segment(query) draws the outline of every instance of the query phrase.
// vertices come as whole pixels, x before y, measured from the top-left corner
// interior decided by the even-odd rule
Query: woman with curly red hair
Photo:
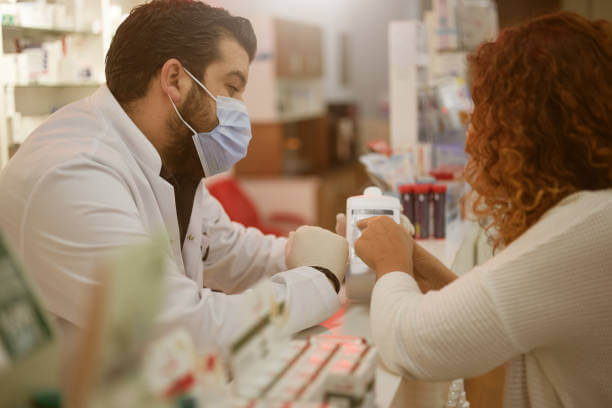
[[[363,235],[356,243],[356,253],[378,273],[372,297],[371,320],[373,336],[385,366],[404,376],[428,380],[439,380],[477,376],[509,361],[503,398],[507,407],[612,407],[612,186],[612,25],[606,21],[590,21],[573,13],[563,12],[541,17],[501,32],[496,41],[483,44],[470,58],[474,111],[465,147],[470,156],[465,175],[474,190],[473,211],[485,225],[497,252],[493,258],[459,278],[415,243],[408,233],[388,218],[373,218],[362,221]]]

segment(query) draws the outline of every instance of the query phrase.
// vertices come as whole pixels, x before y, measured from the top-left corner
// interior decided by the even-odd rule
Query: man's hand
[[[439,290],[457,278],[457,276],[453,273],[441,262],[434,256],[417,243],[415,243],[413,254],[414,270],[414,277],[423,293],[425,293],[431,290]]]
[[[339,290],[340,285],[344,279],[349,251],[347,242],[345,238],[319,227],[309,226],[303,226],[291,233],[285,249],[286,251],[286,264],[291,269],[303,266],[308,266],[317,268],[327,276],[336,290]]]
[[[336,216],[336,221],[335,230],[336,234],[340,235],[341,236],[346,237],[346,218],[345,214],[339,212]]]
[[[380,216],[361,220],[356,225],[363,230],[361,236],[354,244],[356,253],[367,265],[375,271],[378,279],[388,272],[399,271],[408,273],[414,277],[412,257],[413,253],[414,241],[405,228],[397,224],[391,217]]]

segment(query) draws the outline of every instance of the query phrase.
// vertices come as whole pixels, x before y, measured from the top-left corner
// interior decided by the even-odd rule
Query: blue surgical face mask
[[[221,96],[216,97],[193,75],[185,68],[186,73],[216,102],[216,110],[219,123],[217,127],[210,132],[198,132],[186,122],[169,96],[171,103],[180,119],[193,133],[193,140],[206,177],[209,177],[228,170],[235,164],[246,156],[248,146],[252,136],[250,121],[246,107],[243,102],[233,98]]]

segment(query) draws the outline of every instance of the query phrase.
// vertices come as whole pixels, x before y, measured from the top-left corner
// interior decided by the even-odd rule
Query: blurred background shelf
[[[341,211],[348,196],[359,193],[368,181],[357,158],[367,151],[369,142],[379,139],[401,153],[414,148],[424,172],[440,164],[461,164],[464,159],[465,128],[458,122],[457,99],[467,97],[466,55],[474,48],[458,38],[462,35],[456,30],[452,39],[441,35],[437,25],[451,21],[439,11],[459,5],[457,0],[415,0],[376,2],[365,0],[251,0],[205,0],[208,4],[225,8],[232,14],[248,17],[257,35],[258,50],[250,69],[248,85],[244,97],[252,122],[253,136],[247,157],[234,168],[233,175],[253,197],[263,213],[289,211],[295,206],[302,217],[315,224],[332,227],[335,212]],[[115,29],[131,9],[145,0],[64,0],[0,1],[2,19],[0,61],[0,169],[31,131],[52,113],[66,104],[89,95],[104,82],[104,57]],[[499,29],[545,12],[563,9],[573,10],[591,18],[612,18],[611,0],[496,0]],[[399,36],[398,47],[390,47],[390,24],[397,21],[420,23],[425,30],[411,32],[428,37],[424,43]],[[478,12],[469,16],[473,28],[480,29]],[[486,1],[462,2],[483,5]],[[407,72],[411,74],[410,82],[405,81]]]
[[[16,88],[59,88],[82,87],[97,87],[101,86],[104,82],[87,81],[80,82],[67,82],[47,83],[33,82],[29,83],[25,83],[5,84],[5,86],[13,86]]]
[[[2,27],[3,35],[6,37],[37,38],[54,37],[69,35],[98,36],[102,34],[101,32],[95,32],[95,31],[71,29],[67,28],[47,27],[22,26],[18,25],[7,25],[3,24]]]
[[[30,2],[0,1],[0,10],[2,25],[0,32],[0,147],[0,169],[18,149],[20,144],[30,132],[56,110],[69,103],[87,96],[104,83],[104,58],[112,36],[117,26],[138,1],[130,0],[54,0]]]

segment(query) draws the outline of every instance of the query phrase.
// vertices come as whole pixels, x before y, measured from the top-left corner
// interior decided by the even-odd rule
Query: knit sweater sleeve
[[[436,381],[479,375],[521,353],[520,349],[511,339],[490,297],[482,285],[482,270],[475,269],[439,291],[431,291],[425,294],[421,293],[415,280],[408,274],[401,272],[389,273],[378,280],[373,292],[370,315],[373,338],[383,363],[390,370],[405,377]]]
[[[578,336],[589,327],[600,309],[608,307],[610,285],[609,272],[612,265],[612,253],[608,244],[612,241],[612,199],[603,200],[600,194],[587,196],[555,209],[503,251],[484,264],[475,268],[441,290],[422,294],[413,278],[406,273],[394,272],[384,276],[375,284],[371,306],[372,334],[383,362],[389,369],[405,376],[428,380],[440,380],[480,375],[522,353]]]

